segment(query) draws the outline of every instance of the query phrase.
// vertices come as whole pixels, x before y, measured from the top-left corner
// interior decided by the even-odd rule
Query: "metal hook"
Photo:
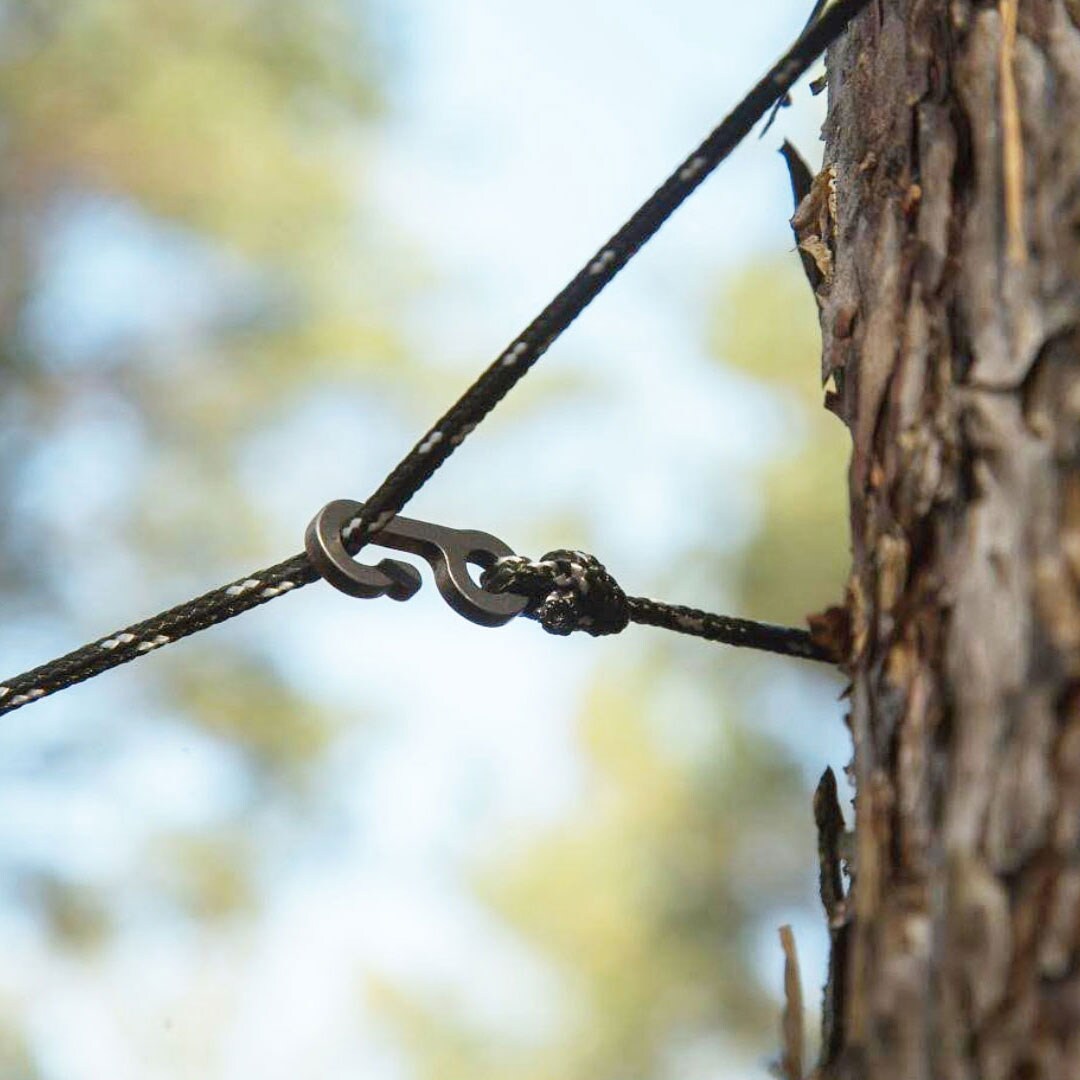
[[[459,614],[480,625],[493,627],[505,624],[523,611],[528,602],[527,597],[509,593],[496,594],[485,591],[474,582],[468,571],[468,563],[488,570],[500,558],[514,554],[510,547],[489,533],[473,530],[460,530],[396,516],[372,540],[378,545],[422,556],[432,567],[438,589],[449,605]],[[324,579],[348,595],[371,597],[385,594],[400,600],[408,599],[420,588],[420,577],[415,568],[397,560],[385,559],[376,568],[356,562],[345,548],[341,530],[362,512],[365,504],[350,500],[336,500],[324,507],[309,525],[304,539],[308,558]]]
[[[409,564],[394,559],[383,559],[377,567],[356,563],[345,550],[342,539],[342,528],[354,516],[353,507],[360,505],[346,500],[338,500],[327,505],[310,523],[305,535],[305,546],[310,561],[323,578],[339,590],[359,598],[373,598],[386,595],[397,601],[407,600],[419,590],[422,582],[419,572]]]

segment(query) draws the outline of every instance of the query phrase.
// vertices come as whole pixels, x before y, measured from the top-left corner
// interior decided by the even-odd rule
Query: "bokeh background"
[[[809,793],[823,768],[848,759],[839,682],[808,664],[745,654],[639,627],[613,639],[552,639],[526,620],[495,631],[471,626],[447,609],[430,583],[409,604],[352,600],[319,584],[9,717],[0,724],[0,1072],[8,1080],[360,1078],[367,1080],[689,1080],[765,1076],[778,1044],[781,923],[796,926],[809,1002],[816,1003],[825,958]],[[638,0],[305,0],[0,0],[0,657],[8,675],[298,550],[307,520],[330,498],[364,498],[415,439],[713,125],[801,27],[809,0],[750,5]],[[496,533],[525,554],[562,546],[593,550],[631,593],[796,624],[840,595],[847,560],[844,431],[821,409],[814,308],[792,249],[790,191],[777,147],[785,134],[814,162],[821,105],[803,87],[765,140],[752,139],[702,188],[409,507],[410,515]]]

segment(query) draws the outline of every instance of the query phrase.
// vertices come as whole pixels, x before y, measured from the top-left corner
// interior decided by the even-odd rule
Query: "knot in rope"
[[[522,614],[539,621],[548,633],[564,636],[580,629],[596,637],[621,632],[630,622],[629,604],[625,593],[603,565],[592,555],[574,550],[560,549],[546,553],[540,560],[531,560],[524,556],[514,555],[501,558],[481,576],[481,587],[496,593],[511,592],[528,597],[530,602]]]

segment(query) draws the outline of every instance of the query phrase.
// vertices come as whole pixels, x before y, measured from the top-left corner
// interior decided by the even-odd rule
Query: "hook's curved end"
[[[432,567],[439,591],[452,609],[474,623],[489,627],[502,626],[524,611],[529,598],[516,594],[488,592],[474,581],[468,570],[470,564],[487,569],[502,557],[514,554],[510,547],[493,535],[475,530],[460,530],[397,516],[380,529],[372,541],[378,545],[422,556]],[[420,576],[413,566],[388,558],[375,567],[356,562],[345,548],[342,530],[364,510],[364,504],[350,500],[337,500],[328,504],[310,524],[304,539],[308,558],[323,578],[346,594],[367,598],[386,594],[399,601],[411,597],[420,588]]]
[[[441,559],[431,561],[439,591],[450,606],[462,616],[482,626],[495,627],[503,625],[522,613],[529,602],[528,597],[513,593],[493,593],[483,588],[474,581],[468,569],[470,564],[485,570],[493,566],[500,558],[514,554],[513,550],[498,538],[488,533],[472,530],[442,529],[439,538]]]
[[[375,567],[356,562],[345,549],[342,536],[342,528],[363,509],[363,504],[348,500],[335,500],[323,508],[310,523],[305,534],[305,550],[312,565],[327,582],[346,594],[360,598],[372,598],[384,595],[398,601],[410,599],[421,587],[422,581],[419,572],[409,564],[398,560],[384,559]]]

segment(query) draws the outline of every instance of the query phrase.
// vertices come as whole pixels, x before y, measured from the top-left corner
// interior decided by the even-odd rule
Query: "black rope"
[[[630,623],[654,626],[720,643],[835,664],[836,658],[812,639],[807,631],[730,617],[641,597],[627,596],[605,567],[591,554],[559,548],[534,561],[518,555],[503,558],[480,576],[483,587],[493,592],[511,592],[529,597],[529,603],[522,614],[539,622],[550,633],[563,636],[579,630],[597,637],[621,632]]]
[[[719,165],[870,0],[835,0],[693,153],[672,174],[493,363],[480,376],[399,463],[365,503],[363,514],[345,526],[348,550],[354,555],[398,513],[442,464],[696,188]],[[303,553],[80,648],[0,684],[1,715],[249,610],[319,578]]]

